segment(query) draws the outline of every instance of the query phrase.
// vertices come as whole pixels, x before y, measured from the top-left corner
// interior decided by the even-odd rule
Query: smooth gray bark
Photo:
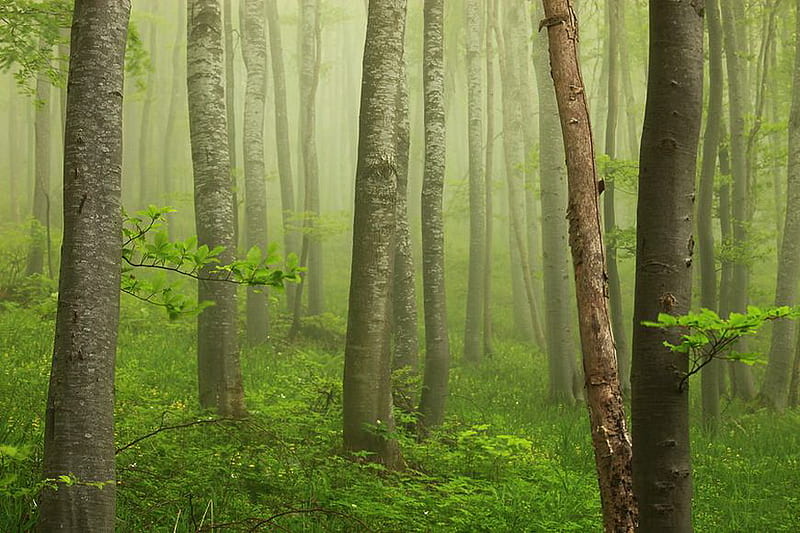
[[[64,156],[64,239],[62,248],[54,347],[45,418],[43,472],[46,480],[72,474],[80,482],[69,486],[58,482],[58,490],[43,488],[39,502],[38,531],[62,531],[76,533],[114,531],[115,519],[114,375],[119,310],[121,243],[121,204],[123,66],[130,6],[127,0],[76,0],[73,17]],[[103,483],[101,489],[88,483]]]
[[[470,233],[469,240],[469,267],[464,342],[464,360],[472,362],[479,361],[482,357],[483,348],[482,337],[483,319],[482,321],[485,275],[484,270],[486,262],[485,255],[486,197],[483,161],[483,109],[481,49],[482,20],[479,0],[467,0],[465,4],[466,26],[466,45],[468,96],[467,110],[468,114],[469,178]]]
[[[668,0],[651,0],[650,5],[650,39],[647,99],[641,146],[637,222],[636,283],[634,309],[632,381],[632,410],[634,490],[639,504],[639,531],[643,533],[691,532],[692,477],[689,431],[688,357],[665,347],[664,340],[676,345],[681,332],[674,328],[666,330],[643,326],[642,321],[656,321],[659,313],[682,315],[690,309],[692,284],[694,193],[697,149],[702,111],[703,71],[703,11],[700,5]]]
[[[388,436],[394,429],[391,387],[390,317],[393,249],[395,244],[397,189],[397,144],[395,128],[397,123],[397,89],[402,82],[406,0],[370,0],[363,62],[358,155],[356,181],[352,263],[343,385],[343,423],[345,448],[352,451],[368,451],[376,454],[376,459],[390,466],[396,465],[400,460],[397,442]]]
[[[792,102],[789,120],[786,200],[789,207],[786,211],[783,233],[783,239],[780,247],[775,298],[775,306],[795,305],[798,292],[798,276],[800,272],[800,212],[797,208],[800,204],[800,40],[797,41],[795,55],[795,65],[792,84]],[[789,405],[789,387],[793,371],[796,325],[790,321],[778,320],[773,325],[768,365],[760,393],[763,402],[769,406],[781,410]],[[800,12],[797,12],[797,29],[800,30]]]
[[[211,247],[223,246],[225,250],[218,256],[221,264],[228,264],[234,259],[236,244],[234,236],[234,207],[230,166],[225,96],[221,14],[218,0],[189,0],[188,7],[187,73],[190,132],[194,182],[195,221],[199,244]],[[245,414],[243,386],[239,358],[237,328],[236,285],[219,281],[198,281],[198,302],[211,301],[214,305],[205,309],[198,317],[198,380],[200,404],[203,408],[216,408],[223,416],[241,416]],[[216,276],[208,266],[200,272],[207,278]]]
[[[421,196],[424,310],[426,352],[420,408],[421,424],[427,428],[439,425],[443,422],[448,389],[450,351],[448,335],[445,290],[445,266],[444,225],[442,209],[445,167],[445,128],[443,44],[444,32],[444,0],[425,0],[424,7],[423,52],[423,72],[425,135],[425,163]]]
[[[245,14],[243,32],[243,46],[242,50],[247,73],[245,100],[243,141],[245,181],[245,243],[248,250],[255,245],[266,255],[268,246],[267,232],[266,175],[264,156],[264,117],[266,92],[267,46],[266,39],[265,4],[264,0],[245,0]],[[269,321],[267,303],[267,293],[265,288],[248,287],[246,306],[246,326],[248,343],[254,345],[267,341]]]

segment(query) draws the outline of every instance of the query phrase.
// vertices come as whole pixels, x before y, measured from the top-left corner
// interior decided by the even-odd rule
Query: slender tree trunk
[[[221,16],[219,2],[215,0],[190,0],[188,7],[187,73],[190,131],[194,177],[195,218],[199,244],[213,248],[221,245],[225,250],[218,256],[221,264],[228,264],[234,259],[236,243],[234,239],[234,209],[226,116]],[[245,414],[244,397],[237,338],[236,285],[219,281],[199,281],[198,286],[198,301],[212,301],[214,305],[205,309],[198,317],[198,378],[200,405],[204,408],[215,408],[224,416],[241,416]],[[214,277],[211,267],[202,271],[203,277]]]
[[[289,133],[286,88],[286,83],[281,32],[276,0],[266,0],[267,18],[269,29],[270,53],[272,69],[275,115],[276,144],[281,195],[282,218],[284,237],[284,248],[287,255],[291,253],[298,254],[300,250],[298,233],[290,228],[290,222],[295,210],[294,191]],[[288,284],[285,288],[287,295],[287,304],[289,309],[293,309],[296,285]]]
[[[486,134],[485,171],[485,243],[483,312],[483,351],[486,356],[490,356],[493,351],[493,335],[491,307],[493,254],[492,250],[493,238],[493,181],[492,177],[494,173],[494,101],[494,53],[492,45],[492,33],[495,26],[496,0],[486,0],[486,20],[485,35],[486,57]]]
[[[709,102],[703,144],[703,158],[698,197],[697,214],[697,225],[700,271],[700,304],[702,308],[717,309],[716,272],[713,227],[713,201],[718,149],[720,143],[723,96],[722,33],[719,9],[719,0],[707,0],[706,11],[709,39]],[[702,369],[702,414],[704,427],[712,432],[716,431],[720,413],[719,375],[721,371],[720,361],[712,361]]]
[[[392,298],[393,303],[392,310],[393,338],[394,342],[393,363],[395,368],[407,367],[413,371],[417,371],[418,361],[418,327],[414,261],[410,227],[408,217],[408,172],[410,137],[410,130],[408,112],[408,86],[405,59],[402,64],[401,83],[398,87],[397,151],[397,182],[396,243],[394,255]]]
[[[41,73],[37,76],[36,87],[36,105],[34,126],[35,136],[35,173],[33,203],[33,217],[31,221],[31,244],[28,254],[26,271],[28,275],[45,273],[45,261],[47,261],[47,273],[52,276],[52,269],[50,255],[50,245],[47,238],[49,230],[50,182],[50,150],[51,146],[50,137],[50,119],[51,85],[45,73]]]
[[[469,270],[464,342],[464,359],[469,362],[478,362],[482,357],[483,346],[481,339],[484,287],[485,247],[486,201],[485,180],[483,164],[482,85],[481,46],[481,16],[479,0],[468,0],[465,4],[466,25],[466,52],[468,75],[468,105],[469,185],[470,224],[469,255]]]
[[[639,532],[692,532],[691,513],[692,484],[689,430],[688,357],[663,345],[665,340],[676,345],[681,332],[643,326],[642,321],[656,321],[659,313],[686,314],[691,304],[694,190],[698,141],[702,111],[703,67],[703,10],[701,4],[677,3],[670,0],[650,0],[650,42],[647,99],[641,147],[637,225],[636,284],[635,294],[632,379],[632,422],[634,449],[634,487],[639,506]]]
[[[748,185],[745,132],[745,111],[750,108],[744,82],[744,69],[741,64],[742,58],[740,54],[744,43],[737,43],[736,21],[743,25],[743,19],[737,19],[734,14],[735,2],[722,2],[721,6],[729,90],[730,146],[732,178],[732,212],[733,244],[737,254],[733,266],[730,302],[730,311],[745,312],[748,298],[749,272],[747,258],[743,256],[747,249],[747,230],[749,223],[749,189]],[[752,400],[755,395],[754,381],[750,368],[742,363],[733,363],[734,373],[734,394],[745,400]],[[746,351],[746,340],[740,340],[738,350]]]
[[[158,181],[154,175],[153,167],[150,163],[153,150],[152,141],[152,127],[150,122],[155,96],[156,87],[158,83],[156,76],[156,60],[158,53],[158,47],[156,46],[157,24],[150,24],[148,29],[149,33],[148,40],[148,51],[150,58],[140,125],[138,149],[139,147],[139,186],[138,203],[139,207],[144,208],[150,203],[154,203],[157,196],[156,186]]]
[[[510,231],[509,235],[512,265],[512,282],[514,275],[521,276],[521,287],[512,294],[518,299],[523,295],[527,304],[529,316],[521,309],[514,316],[527,316],[526,320],[532,331],[532,338],[540,347],[545,345],[543,332],[540,325],[529,260],[528,241],[525,236],[524,170],[525,156],[523,130],[523,119],[519,104],[521,97],[520,61],[524,61],[528,57],[519,58],[508,46],[509,41],[497,26],[494,33],[497,39],[500,59],[503,95],[503,142],[505,158],[509,205]],[[516,20],[525,16],[519,4],[504,5],[504,28],[512,39],[516,38]]]
[[[14,77],[9,75],[9,87],[8,91],[10,103],[8,111],[9,115],[8,127],[8,142],[9,152],[8,156],[9,172],[9,193],[8,202],[9,212],[12,222],[19,222],[21,217],[20,212],[20,201],[18,191],[20,181],[24,183],[20,162],[19,145],[16,135],[10,133],[18,131],[18,118],[17,113],[18,107],[13,101],[20,99],[17,94],[18,88]]]
[[[618,2],[617,6],[618,18],[618,29],[620,70],[627,122],[627,128],[628,158],[634,159],[638,157],[639,151],[639,140],[640,134],[639,115],[636,104],[636,96],[631,77],[631,72],[633,65],[629,57],[628,49],[629,45],[625,14],[626,2]]]
[[[304,247],[308,245],[308,270],[303,283],[308,285],[308,314],[313,315],[322,313],[324,309],[322,244],[321,237],[315,229],[316,221],[320,214],[319,177],[316,142],[316,95],[319,79],[321,43],[320,42],[319,0],[302,0],[301,18],[302,22],[301,106],[301,115],[300,134],[302,145],[305,206],[306,217],[304,238]]]
[[[422,229],[424,310],[426,353],[420,408],[422,425],[427,428],[439,425],[443,422],[448,389],[450,351],[448,335],[445,290],[444,225],[442,211],[445,165],[445,123],[443,49],[444,27],[444,0],[424,0],[423,76],[425,127],[425,164],[421,199]]]
[[[64,160],[64,239],[62,249],[54,348],[45,420],[43,470],[44,478],[53,479],[63,475],[75,476],[79,483],[69,485],[58,481],[57,490],[44,488],[39,501],[39,532],[61,531],[77,533],[114,531],[115,521],[114,373],[119,313],[121,206],[123,64],[130,7],[128,1],[76,0],[73,17]]]
[[[222,0],[224,41],[225,94],[225,103],[230,164],[230,177],[232,184],[234,242],[237,247],[240,241],[239,206],[239,182],[238,177],[239,173],[236,119],[235,92],[235,67],[234,36],[232,6],[232,0]]]
[[[605,129],[605,153],[613,161],[617,156],[617,128],[619,115],[620,77],[619,55],[620,51],[620,0],[610,0],[606,5],[608,22],[607,81],[608,102]],[[624,394],[630,395],[630,355],[628,337],[626,331],[622,297],[620,276],[617,263],[617,246],[610,238],[605,243],[609,291],[609,302],[620,373],[620,380]],[[615,184],[613,179],[605,181],[603,208],[604,229],[607,235],[618,230],[616,223],[615,196]],[[624,68],[630,68],[626,64]]]
[[[174,177],[175,171],[173,165],[177,146],[175,142],[178,113],[179,108],[182,104],[182,98],[185,85],[180,78],[180,73],[183,67],[183,57],[182,50],[186,33],[184,29],[185,0],[176,0],[177,11],[176,20],[177,28],[172,53],[171,63],[172,67],[170,97],[163,140],[162,179],[162,187],[167,203],[175,202],[173,195],[180,185]]]
[[[245,242],[248,250],[255,245],[266,255],[268,246],[267,229],[266,183],[263,139],[266,90],[267,49],[265,30],[265,0],[245,0],[246,15],[243,27],[243,54],[247,72],[244,119],[245,218],[246,222]],[[247,336],[248,342],[253,345],[265,342],[268,337],[268,322],[267,293],[264,288],[248,287],[246,304]]]
[[[789,120],[788,145],[788,162],[786,195],[788,208],[786,212],[782,243],[780,247],[775,298],[775,306],[796,304],[800,267],[800,213],[796,208],[800,203],[800,40],[797,41],[795,56],[795,68],[793,74],[792,102]],[[789,321],[778,320],[773,325],[768,364],[760,395],[763,402],[771,407],[782,410],[788,406],[789,389],[793,368],[796,328],[795,324]],[[797,22],[797,30],[800,31],[800,12],[796,14]]]
[[[569,0],[543,0],[545,18],[540,23],[540,29],[546,27],[549,35],[551,68],[559,111],[567,163],[569,194],[567,215],[570,226],[570,238],[575,276],[586,388],[594,450],[603,510],[605,532],[633,532],[637,518],[636,503],[632,492],[631,443],[626,426],[624,408],[618,376],[615,349],[607,303],[606,275],[598,197],[599,192],[592,137],[585,91],[579,67],[577,49],[577,21]]]
[[[572,312],[574,301],[570,281],[568,226],[565,214],[567,206],[567,179],[557,102],[550,74],[547,34],[541,31],[535,38],[533,60],[536,72],[539,102],[539,164],[541,188],[543,279],[545,305],[544,309],[551,401],[558,403],[573,403],[575,399],[573,392],[573,375],[575,371],[575,361],[574,328]],[[537,4],[531,12],[532,31],[538,31],[538,24],[543,14],[541,6]]]
[[[390,290],[392,277],[392,256],[395,243],[395,228],[397,185],[397,139],[395,130],[385,125],[397,123],[397,88],[401,85],[406,13],[406,0],[370,0],[364,51],[353,238],[353,250],[345,356],[343,395],[344,448],[353,451],[369,451],[377,454],[376,459],[390,466],[400,463],[399,449],[391,434],[394,429],[391,388],[391,355],[389,341]]]

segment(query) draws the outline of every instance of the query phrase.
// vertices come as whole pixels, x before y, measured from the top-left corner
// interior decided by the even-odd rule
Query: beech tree
[[[188,22],[187,71],[190,130],[194,183],[195,220],[199,244],[211,248],[224,247],[218,259],[225,265],[233,260],[236,246],[234,235],[234,205],[231,187],[227,124],[225,102],[221,15],[219,2],[215,0],[190,0],[188,4]],[[214,302],[198,316],[198,382],[200,403],[203,408],[216,408],[223,416],[240,416],[245,413],[243,388],[238,349],[236,311],[236,285],[228,283],[200,279],[198,283],[198,302]],[[203,278],[213,278],[217,275],[210,266],[202,271]]]
[[[585,88],[580,71],[577,50],[577,19],[569,0],[543,0],[545,18],[539,24],[539,29],[548,28],[550,61],[565,148],[569,191],[567,212],[570,228],[570,241],[575,277],[586,392],[603,512],[605,532],[633,532],[637,521],[637,508],[633,493],[631,466],[632,449],[625,418],[607,299],[607,280],[599,210],[599,189]]]
[[[439,425],[443,420],[448,388],[450,350],[447,326],[445,287],[444,226],[442,208],[445,166],[445,129],[443,48],[444,26],[444,0],[425,0],[424,10],[423,76],[425,128],[425,164],[422,189],[422,231],[424,311],[426,350],[422,393],[419,407],[423,425],[429,427]]]
[[[343,385],[344,448],[354,451],[365,451],[375,454],[375,459],[390,466],[397,465],[400,459],[397,443],[391,436],[394,426],[391,389],[391,359],[389,341],[390,289],[392,277],[392,258],[395,236],[397,189],[397,139],[394,125],[397,119],[397,89],[402,83],[406,0],[369,0],[363,63],[358,155],[355,187],[353,247]]]
[[[691,304],[694,192],[698,140],[702,113],[703,67],[703,5],[695,3],[678,3],[667,0],[650,0],[650,40],[647,97],[641,146],[637,222],[637,238],[632,375],[632,412],[634,489],[639,506],[639,532],[690,532],[692,484],[689,442],[689,399],[687,377],[690,362],[686,354],[673,351],[664,345],[664,340],[678,345],[679,331],[645,327],[641,322],[657,320],[659,313],[678,315],[687,313]]]
[[[243,44],[243,54],[247,71],[244,118],[245,213],[245,240],[247,249],[256,246],[265,253],[268,247],[267,236],[266,173],[264,158],[264,116],[266,93],[267,50],[265,28],[265,2],[261,0],[245,0],[245,10]],[[249,343],[257,344],[267,341],[268,326],[267,295],[263,288],[248,287],[247,296],[247,338]]]
[[[121,242],[122,101],[124,60],[130,4],[127,0],[76,0],[73,14],[64,153],[64,226],[54,347],[45,419],[43,469],[48,485],[43,489],[39,505],[39,531],[114,531],[115,523],[114,375],[119,309]]]

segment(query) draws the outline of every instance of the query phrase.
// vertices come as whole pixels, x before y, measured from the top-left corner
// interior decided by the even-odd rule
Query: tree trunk
[[[607,81],[608,102],[605,133],[605,153],[613,161],[617,156],[617,127],[619,115],[620,77],[619,69],[620,37],[620,0],[610,0],[606,5],[608,22]],[[630,356],[628,337],[626,331],[623,307],[620,277],[617,262],[617,246],[610,238],[605,243],[609,291],[609,302],[620,373],[620,380],[624,394],[630,395]],[[615,196],[615,184],[613,179],[605,181],[605,191],[603,203],[604,228],[607,235],[618,230],[616,223]],[[630,68],[630,64],[623,67]]]
[[[569,230],[565,214],[567,206],[567,181],[563,141],[561,136],[557,102],[550,74],[547,34],[541,33],[535,38],[533,60],[535,67],[539,99],[539,158],[542,222],[541,226],[543,261],[544,310],[551,402],[571,404],[575,401],[573,390],[573,376],[575,369],[574,325],[572,311],[574,303],[570,280],[568,234]],[[531,13],[532,30],[537,31],[543,11],[538,4]]]
[[[693,238],[692,227],[697,148],[702,110],[703,66],[703,11],[701,5],[663,0],[650,0],[650,42],[647,99],[641,146],[637,224],[637,238],[632,377],[632,422],[634,449],[634,487],[639,506],[639,532],[692,532],[691,513],[692,486],[689,431],[688,357],[664,346],[664,340],[677,344],[681,332],[643,326],[642,321],[656,321],[659,313],[678,315],[687,313],[691,304]]]
[[[20,221],[20,200],[18,196],[19,183],[24,183],[20,162],[21,159],[19,151],[17,136],[11,133],[18,131],[18,105],[14,103],[19,97],[17,94],[18,89],[16,81],[13,76],[8,76],[9,82],[9,87],[8,91],[9,97],[9,119],[7,127],[8,135],[8,146],[9,152],[8,156],[9,174],[8,173],[9,187],[8,208],[11,221],[15,223]]]
[[[797,41],[795,56],[795,68],[793,73],[792,102],[789,120],[788,143],[788,162],[786,195],[788,208],[785,217],[782,243],[780,247],[775,298],[775,306],[790,305],[796,304],[798,279],[800,272],[800,216],[796,206],[800,205],[800,40]],[[773,323],[772,336],[768,364],[763,384],[760,393],[762,401],[771,407],[781,410],[788,406],[789,389],[793,368],[796,328],[792,321],[780,320]],[[797,12],[797,30],[800,31],[800,12]]]
[[[483,317],[483,351],[486,356],[490,356],[493,351],[493,335],[491,305],[492,289],[491,281],[493,262],[492,250],[493,238],[493,182],[492,177],[494,173],[494,86],[494,66],[492,40],[492,33],[495,26],[496,0],[487,0],[485,36],[486,54],[486,125],[485,180],[485,235],[484,274]]]
[[[233,219],[234,243],[237,248],[240,241],[239,208],[238,193],[239,189],[238,180],[239,171],[238,162],[238,153],[236,129],[235,85],[235,75],[234,60],[235,62],[233,20],[231,0],[222,0],[223,18],[224,46],[225,90],[225,105],[227,125],[228,147],[230,162],[230,173],[233,208]]]
[[[39,505],[38,531],[95,532],[114,531],[115,521],[114,372],[119,314],[121,206],[123,68],[130,2],[117,0],[97,1],[76,0],[73,17],[64,157],[64,237],[62,249],[54,348],[45,420],[43,477],[51,480],[63,475],[73,476],[80,482],[70,485],[58,481],[57,490],[43,488]],[[101,483],[102,488],[90,484]]]
[[[299,236],[297,232],[290,229],[290,222],[295,210],[294,191],[289,133],[286,88],[286,84],[280,23],[277,9],[276,0],[266,0],[266,10],[269,29],[270,53],[272,70],[275,113],[276,146],[281,195],[282,221],[283,225],[285,254],[299,254]],[[294,297],[296,293],[296,286],[288,283],[285,288],[287,295],[287,304],[289,309],[294,309]]]
[[[343,385],[343,423],[345,448],[352,451],[368,451],[376,454],[375,459],[393,467],[400,461],[398,444],[391,436],[394,426],[391,389],[391,359],[389,341],[390,288],[392,277],[392,256],[395,244],[395,229],[397,186],[397,142],[395,130],[385,125],[397,123],[397,88],[401,85],[406,9],[406,0],[370,0],[364,51],[353,237],[353,249]]]
[[[50,117],[51,85],[45,72],[41,72],[37,77],[36,86],[36,104],[34,128],[35,134],[35,173],[33,203],[33,217],[31,221],[31,243],[28,255],[26,272],[28,275],[45,273],[45,259],[48,266],[48,274],[52,277],[52,269],[50,255],[50,245],[48,241],[49,225],[50,185]]]
[[[708,0],[706,7],[709,41],[709,99],[706,126],[703,143],[703,158],[698,197],[697,214],[697,225],[700,271],[700,304],[702,308],[717,309],[716,278],[713,226],[713,198],[718,149],[720,141],[723,94],[722,33],[719,9],[719,0]],[[721,371],[720,361],[712,361],[702,369],[702,414],[704,427],[712,432],[716,430],[720,414],[720,406],[719,375]]]
[[[152,142],[152,133],[151,118],[156,88],[158,81],[156,77],[156,58],[158,54],[158,47],[156,46],[157,24],[149,24],[148,49],[150,57],[147,73],[147,78],[140,125],[138,149],[139,147],[139,187],[138,204],[141,209],[155,202],[158,195],[156,188],[159,182],[154,175],[153,167],[150,163],[153,149]]]
[[[245,235],[246,248],[257,247],[266,255],[268,246],[267,234],[266,175],[263,140],[266,85],[267,51],[265,28],[265,0],[245,0],[246,17],[244,19],[242,51],[247,72],[244,117],[244,134],[245,206],[246,230]],[[248,287],[246,307],[246,324],[248,344],[255,345],[265,342],[268,337],[268,322],[267,293],[265,288]]]
[[[509,41],[497,26],[495,31],[500,59],[503,97],[503,141],[508,191],[509,215],[510,222],[509,245],[511,252],[512,284],[514,276],[521,278],[520,288],[515,288],[512,295],[518,303],[521,297],[527,305],[527,309],[515,307],[515,320],[525,316],[526,326],[530,327],[532,339],[540,347],[545,345],[544,336],[540,325],[529,260],[528,241],[525,236],[525,207],[524,176],[525,155],[523,131],[523,119],[519,103],[522,99],[520,92],[522,88],[520,62],[526,60],[526,57],[520,58],[509,48]],[[515,32],[517,19],[525,17],[520,5],[514,2],[504,6],[504,19],[503,28],[513,40],[518,36]]]
[[[408,173],[410,134],[408,103],[408,87],[405,60],[402,65],[401,83],[398,87],[397,149],[397,186],[396,241],[394,256],[392,298],[393,303],[392,310],[393,338],[394,342],[393,359],[394,368],[408,368],[416,372],[418,364],[418,330],[415,273],[410,227],[408,217]]]
[[[179,75],[183,66],[182,48],[186,34],[184,28],[183,19],[186,11],[185,0],[175,0],[178,12],[176,18],[177,29],[173,46],[171,62],[172,66],[170,96],[163,141],[162,178],[162,189],[168,204],[175,202],[173,195],[179,188],[179,184],[173,174],[177,174],[173,165],[177,148],[175,141],[177,120],[179,106],[183,105],[182,97],[185,84],[180,80]]]
[[[743,19],[735,19],[736,2],[722,2],[721,7],[724,34],[729,90],[730,146],[732,178],[732,211],[733,245],[737,255],[734,259],[730,297],[730,311],[745,312],[748,301],[749,271],[747,260],[743,255],[747,249],[747,230],[749,223],[749,190],[748,186],[745,131],[745,113],[750,107],[744,82],[745,70],[742,66],[742,43],[737,42],[736,20],[743,24]],[[734,395],[744,400],[752,400],[755,395],[755,386],[750,368],[742,363],[733,363],[734,375]],[[739,341],[737,348],[741,351],[746,351],[746,339]]]
[[[484,289],[485,246],[486,200],[485,181],[483,164],[482,95],[481,36],[481,17],[479,0],[467,0],[465,6],[466,26],[466,44],[468,99],[469,188],[470,222],[469,257],[469,268],[464,343],[464,360],[470,362],[478,362],[482,357],[483,346],[481,338]]]
[[[306,220],[303,246],[308,248],[308,271],[303,281],[308,287],[308,314],[313,315],[322,313],[324,308],[322,246],[321,236],[315,228],[316,220],[320,214],[319,177],[316,142],[316,95],[319,79],[321,45],[320,41],[319,0],[302,0],[301,18],[302,26],[301,99],[301,115],[300,134],[302,147],[303,174],[305,182],[304,188]]]
[[[234,209],[226,116],[221,16],[219,2],[215,0],[190,0],[188,7],[187,71],[190,131],[194,177],[195,218],[199,244],[213,248],[221,245],[225,250],[218,256],[221,264],[228,264],[234,259],[236,243],[234,239]],[[204,408],[216,408],[222,416],[241,416],[245,414],[244,397],[237,338],[236,285],[219,281],[199,281],[198,286],[198,302],[211,301],[214,305],[205,309],[198,317],[198,378],[200,405]],[[205,268],[201,272],[204,277],[215,277],[212,268]]]
[[[445,291],[444,225],[442,211],[445,165],[445,110],[444,105],[443,30],[444,8],[443,0],[425,0],[424,8],[423,76],[425,128],[425,163],[421,198],[422,230],[424,313],[426,353],[420,409],[422,427],[428,428],[440,425],[443,421],[448,390],[449,364],[450,360]]]
[[[543,0],[544,16],[539,28],[546,27],[549,35],[551,68],[561,122],[567,165],[569,196],[567,213],[575,276],[585,378],[592,436],[606,532],[633,532],[637,517],[636,504],[632,491],[631,444],[626,426],[624,409],[618,376],[615,349],[606,299],[607,287],[599,209],[597,176],[586,96],[578,62],[577,45],[577,20],[568,0]]]

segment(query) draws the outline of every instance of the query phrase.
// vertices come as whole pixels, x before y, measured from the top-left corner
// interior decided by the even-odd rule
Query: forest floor
[[[371,532],[588,532],[601,530],[597,487],[585,406],[559,407],[547,404],[546,359],[523,344],[496,344],[496,354],[476,368],[461,366],[457,358],[452,372],[448,422],[424,444],[398,429],[407,468],[393,473],[373,463],[346,458],[341,449],[341,349],[336,341],[345,327],[340,319],[327,315],[320,327],[332,332],[326,345],[305,341],[291,347],[275,341],[272,346],[243,351],[242,359],[250,418],[242,421],[219,421],[198,409],[196,400],[193,320],[166,321],[154,311],[134,306],[124,308],[119,341],[117,381],[118,532],[177,531],[213,531]],[[713,438],[693,429],[695,530],[706,532],[796,532],[800,526],[800,413],[792,411],[779,416],[727,401],[722,429]],[[6,305],[0,312],[0,532],[28,531],[35,519],[35,488],[39,478],[44,409],[52,341],[52,313]],[[400,425],[409,418],[399,413]]]

